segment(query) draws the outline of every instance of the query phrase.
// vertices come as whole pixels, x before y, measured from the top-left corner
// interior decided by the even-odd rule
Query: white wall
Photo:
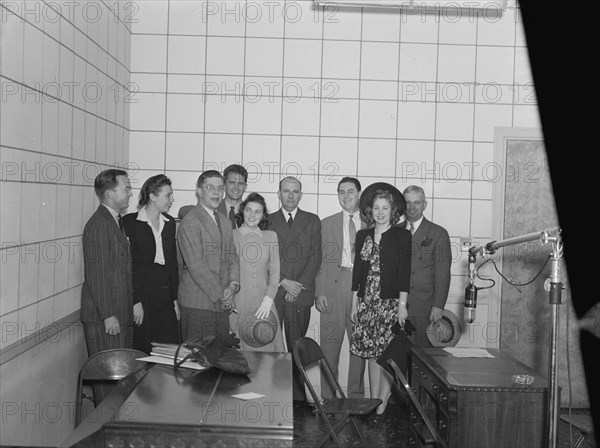
[[[48,328],[54,328],[53,323],[68,318],[77,322],[83,273],[81,237],[84,224],[98,205],[93,189],[93,180],[97,173],[108,167],[123,167],[128,160],[129,106],[123,99],[129,74],[131,36],[127,21],[129,12],[125,3],[98,1],[81,2],[3,1],[0,5],[0,81],[1,85],[0,122],[1,175],[0,180],[0,315],[1,333],[0,344],[2,384],[0,395],[2,410],[1,444],[57,445],[74,425],[65,412],[58,421],[40,418],[32,432],[32,418],[11,415],[4,420],[6,407],[18,400],[28,409],[44,409],[49,403],[73,402],[78,370],[86,356],[80,330],[63,344],[43,343]],[[40,343],[47,344],[39,356]]]
[[[248,192],[256,191],[266,196],[270,210],[278,209],[277,182],[286,174],[298,175],[304,184],[301,207],[325,217],[339,210],[335,189],[341,175],[357,176],[365,186],[381,180],[402,188],[413,183],[425,187],[430,203],[424,215],[447,228],[455,246],[450,297],[447,307],[461,316],[467,261],[458,249],[460,237],[471,236],[482,242],[491,240],[492,186],[505,175],[494,164],[494,131],[496,127],[540,127],[539,119],[521,20],[515,2],[510,1],[501,18],[461,15],[446,10],[437,15],[405,14],[393,9],[311,9],[311,1],[227,2],[165,0],[142,3],[132,28],[132,82],[137,90],[131,109],[131,160],[139,169],[135,174],[138,188],[146,178],[161,171],[173,180],[176,200],[173,212],[183,205],[195,203],[194,184],[202,169],[221,169],[233,162],[244,164],[250,172]],[[487,293],[480,291],[478,326],[466,329],[459,345],[497,345],[484,330],[487,319]],[[318,313],[314,310],[309,335],[318,337]]]

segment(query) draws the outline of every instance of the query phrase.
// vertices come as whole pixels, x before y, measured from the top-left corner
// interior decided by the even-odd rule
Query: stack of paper
[[[138,360],[174,366],[175,353],[177,352],[178,345],[176,344],[154,343],[153,341],[150,356],[138,358]],[[189,360],[181,364],[180,367],[188,368],[198,370],[205,370],[207,367],[202,366],[195,361]],[[184,359],[190,352],[190,350],[182,346],[178,354],[178,360]]]
[[[455,357],[483,357],[492,358],[495,357],[485,349],[481,348],[477,348],[463,347],[462,348],[456,347],[446,347],[442,350],[444,350],[450,354]]]

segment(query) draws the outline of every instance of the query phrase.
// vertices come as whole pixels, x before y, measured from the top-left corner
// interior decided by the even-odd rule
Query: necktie
[[[414,235],[414,230],[415,232],[414,225],[411,221],[410,224],[410,229],[411,235]]]
[[[288,217],[287,223],[289,228],[291,228],[293,223],[292,213],[288,213],[289,219]]]
[[[351,249],[351,253],[352,261],[354,260],[355,252],[356,227],[353,218],[353,214],[349,215],[349,240]]]
[[[221,233],[220,220],[217,211],[213,211],[213,214],[218,228],[220,233]]]
[[[119,214],[117,218],[119,228],[122,233],[124,230],[122,218],[123,217]]]
[[[235,207],[230,205],[229,218],[232,224],[232,228],[236,228],[235,209]]]

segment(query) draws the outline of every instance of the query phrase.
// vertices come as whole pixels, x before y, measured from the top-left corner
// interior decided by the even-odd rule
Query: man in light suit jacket
[[[280,322],[284,327],[288,351],[292,352],[294,342],[306,334],[310,320],[310,314],[315,295],[315,278],[320,268],[322,255],[321,238],[321,224],[317,215],[299,209],[298,205],[302,197],[301,184],[299,180],[293,177],[286,177],[280,181],[278,194],[282,207],[276,212],[269,215],[270,224],[269,229],[277,233],[279,246],[280,260],[280,284],[275,299],[275,303]],[[306,401],[306,395],[302,378],[294,363],[293,368],[293,400],[298,401]]]
[[[354,241],[358,230],[367,226],[360,218],[359,205],[361,185],[357,178],[345,177],[340,180],[337,187],[338,199],[343,210],[323,219],[321,223],[321,234],[323,249],[323,258],[320,270],[316,280],[316,307],[320,314],[320,345],[336,379],[338,379],[339,359],[345,331],[349,343],[353,329],[350,317],[352,301],[352,270],[354,258]],[[364,381],[365,360],[350,353],[347,395],[352,398],[360,398],[364,396]],[[332,388],[324,375],[321,375],[321,394],[323,398],[332,398],[334,394]]]
[[[237,228],[237,223],[234,216],[239,212],[239,205],[241,204],[247,185],[248,172],[244,167],[238,164],[233,164],[226,167],[223,173],[225,189],[225,197],[221,202],[217,210],[228,217],[232,225],[233,229]]]
[[[178,293],[178,300],[181,311],[181,324],[182,336],[184,340],[194,337],[204,338],[214,335],[224,337],[229,333],[229,315],[233,308],[233,296],[238,292],[240,275],[239,261],[234,244],[231,224],[226,216],[216,211],[223,198],[224,187],[222,175],[218,171],[210,170],[202,173],[197,182],[198,204],[185,215],[179,226],[177,236],[179,273],[180,277]]]
[[[406,202],[406,227],[412,234],[410,291],[407,299],[408,318],[415,325],[416,329],[413,342],[418,346],[432,346],[426,335],[426,329],[430,322],[437,322],[441,317],[447,300],[450,283],[452,254],[448,232],[442,227],[426,219],[422,214],[427,206],[426,196],[423,189],[417,186],[409,186],[403,192]]]
[[[127,172],[115,169],[110,169],[99,173],[94,182],[95,192],[100,201],[99,207],[86,223],[82,238],[84,261],[84,282],[82,288],[80,318],[82,322],[89,356],[104,350],[119,348],[132,348],[134,313],[131,262],[131,255],[128,240],[122,229],[121,213],[126,211],[132,194]],[[94,393],[97,404],[109,393],[111,387],[94,387]],[[138,315],[135,320],[140,323]]]

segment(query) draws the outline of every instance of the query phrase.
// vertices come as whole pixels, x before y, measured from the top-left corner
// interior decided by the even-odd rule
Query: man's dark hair
[[[219,171],[213,170],[208,170],[201,173],[202,174],[198,177],[196,188],[200,188],[204,185],[205,181],[209,178],[217,177],[221,179],[223,182],[224,178],[223,176]]]
[[[340,185],[343,183],[349,182],[354,183],[355,186],[358,192],[359,190],[359,193],[362,189],[359,180],[353,177],[343,177],[339,182],[337,188],[338,193],[339,191]]]
[[[94,181],[94,187],[95,193],[101,202],[103,199],[106,191],[116,188],[119,182],[118,180],[118,176],[126,176],[128,175],[126,171],[118,169],[108,169],[98,174]]]
[[[226,167],[223,173],[223,176],[225,180],[226,181],[230,173],[237,174],[241,175],[246,183],[247,183],[248,173],[246,169],[241,165],[237,164],[233,164]]]

